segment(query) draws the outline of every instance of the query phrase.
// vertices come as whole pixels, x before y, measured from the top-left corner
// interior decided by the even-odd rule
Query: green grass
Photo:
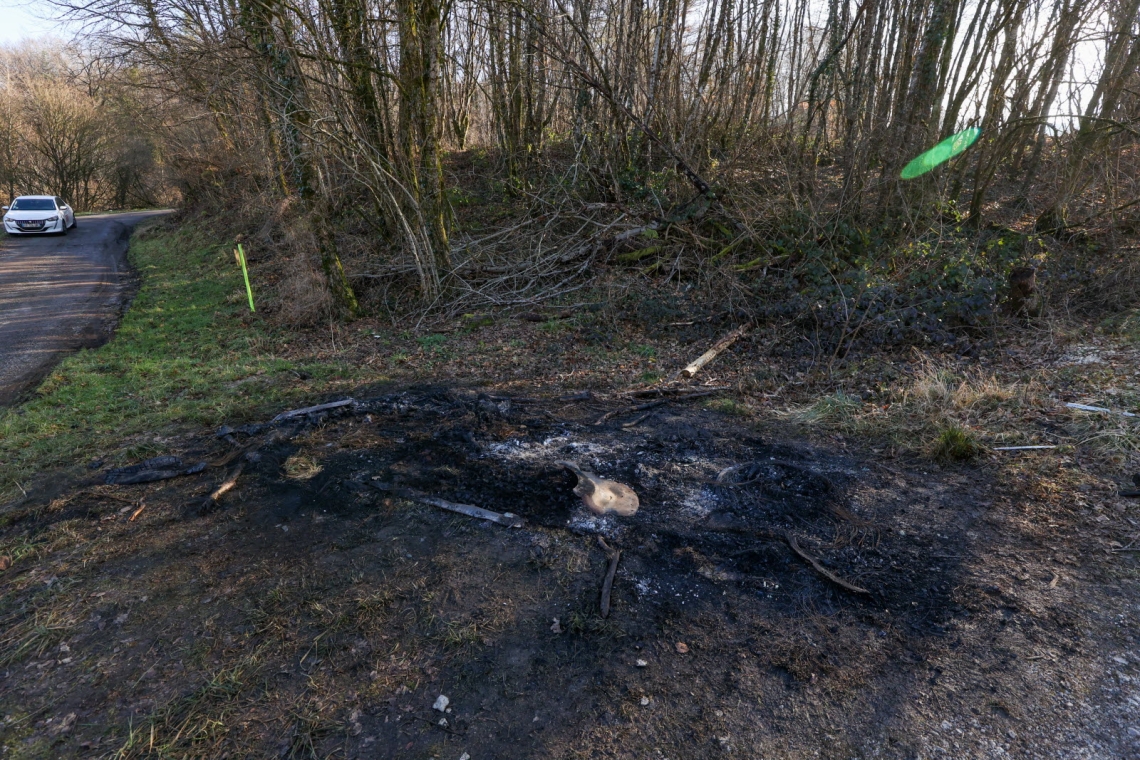
[[[743,404],[733,399],[727,398],[718,398],[709,400],[705,403],[705,407],[713,411],[728,415],[741,416],[747,416],[749,412],[748,408]]]
[[[959,462],[972,460],[982,451],[982,447],[974,434],[962,427],[955,424],[951,424],[943,428],[936,439],[933,448],[933,457],[944,461]]]
[[[416,341],[422,348],[436,350],[440,349],[447,341],[447,336],[442,334],[430,334],[416,337]]]
[[[361,381],[361,372],[344,364],[283,358],[277,351],[291,336],[248,311],[242,278],[227,241],[211,240],[206,231],[188,224],[177,230],[163,226],[138,234],[130,247],[129,258],[142,279],[140,289],[112,340],[98,349],[80,351],[60,363],[26,404],[0,410],[0,503],[19,495],[35,474],[100,458],[118,461],[160,454],[162,443],[152,443],[155,435],[262,419],[288,406]],[[254,288],[258,286],[256,271],[252,273]]]
[[[216,743],[233,730],[233,719],[238,710],[236,703],[246,689],[244,666],[240,664],[229,668],[223,668],[214,673],[192,693],[172,700],[155,711],[137,728],[130,726],[124,743],[112,757],[118,760],[139,757],[187,757],[187,751],[206,748],[216,750]]]

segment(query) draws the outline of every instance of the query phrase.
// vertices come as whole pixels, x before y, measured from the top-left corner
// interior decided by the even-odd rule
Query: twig
[[[612,587],[616,573],[617,567],[620,559],[621,551],[613,549],[606,543],[603,537],[598,536],[598,543],[606,554],[609,561],[609,566],[602,587],[600,605],[601,617],[604,619],[608,617],[610,610],[610,606]]]
[[[1072,409],[1090,412],[1098,412],[1116,414],[1127,417],[1138,417],[1132,412],[1112,410],[1107,408],[1074,403],[1066,403],[1065,406]]]
[[[628,392],[624,395],[637,398],[647,398],[684,395],[695,390],[692,386],[687,387],[665,388],[654,388],[637,390]],[[711,386],[709,387],[698,387],[697,392],[706,393],[717,391],[729,390],[731,386]]]
[[[471,505],[450,502],[446,500],[421,493],[412,489],[400,488],[387,483],[370,481],[370,485],[379,490],[392,493],[404,498],[468,516],[493,522],[509,527],[515,528],[522,527],[525,521],[520,517],[512,513],[498,513]]]
[[[827,579],[845,589],[853,593],[869,595],[869,591],[845,581],[832,573],[821,565],[818,561],[802,550],[799,546],[794,536],[789,532],[784,535],[789,545],[796,554],[811,565],[814,570]]]
[[[747,463],[745,464],[740,464],[727,467],[719,472],[714,482],[717,484],[723,484],[727,482],[729,476],[734,474],[753,463]]]
[[[231,473],[209,496],[209,502],[218,503],[221,497],[235,486],[239,476],[243,470],[245,464],[244,461],[238,463]]]
[[[1054,445],[1029,445],[1025,446],[996,447],[992,450],[996,451],[1012,451],[1035,450],[1048,450],[1058,448]]]
[[[134,522],[139,515],[143,512],[147,505],[146,505],[145,501],[139,503],[139,505],[136,510],[132,513],[128,519],[128,522]]]
[[[270,422],[278,422],[306,415],[350,405],[356,402],[352,398],[284,412],[273,418]]]
[[[651,409],[665,404],[668,400],[659,400],[643,404],[633,406],[628,408],[613,410],[605,414],[595,422],[595,426],[601,425],[613,417],[623,414]]]
[[[601,425],[613,417],[634,412],[645,411],[663,405],[672,401],[679,401],[708,396],[720,392],[720,388],[684,394],[667,399],[662,399],[621,409],[613,410],[605,414],[594,423],[595,427]]]
[[[90,490],[85,490],[77,493],[76,496],[85,495],[95,498],[99,498],[111,500],[131,505],[135,505],[139,503],[138,500],[118,496],[113,494]]]
[[[622,424],[622,428],[626,429],[630,429],[636,426],[645,420],[654,413],[650,411],[643,414],[631,421]]]
[[[721,352],[729,347],[750,329],[751,323],[745,323],[726,335],[711,348],[684,368],[678,373],[679,377],[691,378],[706,364],[715,358]]]
[[[257,444],[251,444],[247,446],[238,448],[209,463],[210,467],[225,467],[255,448]]]

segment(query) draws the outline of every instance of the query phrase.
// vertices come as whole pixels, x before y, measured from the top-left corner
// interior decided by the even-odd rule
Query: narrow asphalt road
[[[42,379],[65,353],[103,343],[113,331],[129,281],[126,253],[130,233],[141,220],[169,212],[148,211],[78,217],[78,226],[65,236],[0,237],[0,406],[13,404]]]

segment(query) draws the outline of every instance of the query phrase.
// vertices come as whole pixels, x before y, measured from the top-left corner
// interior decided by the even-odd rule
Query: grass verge
[[[1039,383],[1034,381],[1001,381],[992,373],[947,367],[928,362],[919,366],[912,377],[878,403],[867,403],[858,398],[839,392],[821,398],[808,405],[794,407],[783,414],[786,418],[803,425],[866,438],[901,452],[926,455],[942,461],[966,461],[978,456],[989,444],[1004,445],[1038,442],[1027,437],[1023,416],[1047,410],[1051,405]]]
[[[20,494],[34,475],[99,458],[117,461],[161,454],[163,438],[179,431],[261,418],[293,402],[360,383],[361,373],[345,362],[283,357],[280,353],[289,336],[247,309],[244,286],[227,242],[218,243],[203,229],[192,224],[177,227],[161,222],[140,229],[132,241],[128,257],[141,278],[140,289],[110,343],[65,357],[26,404],[0,410],[0,504]]]

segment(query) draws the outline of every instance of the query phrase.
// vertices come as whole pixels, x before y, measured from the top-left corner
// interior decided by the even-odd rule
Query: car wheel
[[[72,223],[71,225],[71,229],[73,229],[77,228],[77,219],[73,217]]]

